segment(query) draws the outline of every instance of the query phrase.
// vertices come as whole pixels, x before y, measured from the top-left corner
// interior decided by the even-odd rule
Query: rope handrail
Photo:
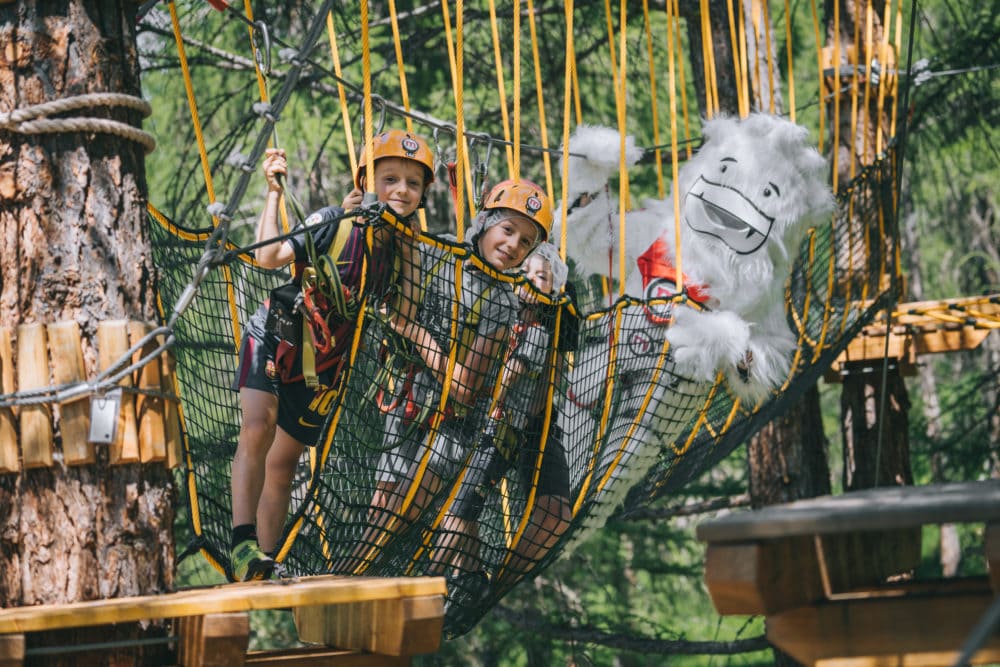
[[[119,107],[140,111],[144,117],[151,113],[151,107],[144,99],[123,93],[99,92],[82,94],[22,107],[9,112],[0,113],[0,129],[27,135],[50,133],[92,132],[115,135],[140,144],[148,154],[156,148],[156,141],[153,135],[127,123],[115,120],[90,117],[47,118],[51,115],[95,107]]]

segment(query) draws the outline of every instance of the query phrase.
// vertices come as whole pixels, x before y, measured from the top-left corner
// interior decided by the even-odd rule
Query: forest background
[[[470,634],[444,643],[440,652],[416,664],[465,665],[742,665],[774,663],[759,618],[722,618],[714,611],[702,581],[704,547],[694,539],[692,528],[718,510],[749,505],[747,451],[742,447],[679,494],[623,508],[605,528],[574,553],[513,590]],[[903,27],[914,20],[912,76],[902,78],[910,102],[897,119],[907,127],[899,217],[906,290],[901,302],[1000,293],[1000,232],[995,184],[1000,181],[1000,77],[1000,8],[997,4],[928,0],[903,4]],[[908,433],[914,484],[1000,477],[1000,340],[994,332],[979,350],[920,359],[919,374],[906,380],[910,404]],[[179,2],[178,9],[217,190],[224,193],[237,179],[258,119],[251,106],[260,96],[245,24],[203,2]],[[168,11],[159,5],[146,14],[138,28],[144,93],[155,111],[146,126],[160,139],[158,149],[146,159],[151,202],[183,225],[205,226],[207,201]],[[349,187],[349,169],[336,82],[313,72],[301,80],[276,129],[292,165],[288,186],[309,210],[341,199]],[[397,2],[410,105],[431,117],[453,122],[455,106],[440,2]],[[586,123],[616,125],[615,99],[609,81],[615,51],[609,44],[608,25],[618,35],[618,11],[600,1],[575,2],[574,31],[582,118]],[[463,24],[466,129],[496,133],[501,118],[487,4],[466,2]],[[548,104],[547,134],[550,145],[560,144],[565,48],[563,3],[536,6],[539,82]],[[775,22],[788,10],[794,18],[790,44],[786,34],[773,35],[777,54],[792,49],[796,82],[814,81],[798,92],[798,121],[817,132],[816,59],[810,3],[798,0],[776,8]],[[976,573],[985,567],[972,535],[928,528],[924,538],[924,573]],[[252,3],[253,15],[271,27],[274,90],[279,85],[283,46],[299,44],[316,3]],[[372,91],[397,104],[402,100],[386,3],[371,4]],[[824,443],[834,493],[843,487],[840,384],[819,383]],[[652,146],[648,72],[629,70],[627,129],[641,146]],[[542,144],[527,26],[523,26],[521,137],[526,146]],[[361,54],[358,6],[334,3],[344,70],[357,71]],[[295,639],[289,615],[273,612],[253,615],[253,648],[292,645]],[[234,241],[250,242],[265,188],[256,176],[235,218]],[[219,577],[198,555],[180,561],[178,585],[211,583]],[[441,187],[427,206],[431,230],[441,231],[454,221],[447,192]],[[648,48],[666,49],[662,40],[648,47],[641,20],[625,30],[630,63]],[[696,70],[686,59],[685,100],[691,118],[702,115]],[[656,195],[656,174],[642,165],[630,177],[632,197]],[[628,3],[631,17],[649,13],[651,26],[663,33],[666,23],[663,2]],[[543,181],[538,153],[522,152],[523,174]],[[497,8],[501,34],[510,39],[512,9],[507,3]],[[499,148],[489,164],[491,181],[507,177]],[[177,525],[178,551],[187,543],[190,529],[182,512]],[[512,111],[511,54],[506,53],[508,111]],[[691,49],[687,25],[679,33],[683,53]],[[348,103],[357,138],[359,104]],[[697,144],[697,133],[679,137],[682,146]],[[829,20],[830,3],[817,9],[820,22]]]

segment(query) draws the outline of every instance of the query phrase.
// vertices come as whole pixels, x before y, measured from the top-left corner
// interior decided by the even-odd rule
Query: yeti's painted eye
[[[765,187],[763,191],[763,195],[768,198],[772,193],[771,189],[769,187]]]
[[[776,184],[769,182],[767,186],[764,187],[763,194],[764,197],[770,197],[772,193],[780,197],[780,190]]]
[[[720,172],[725,173],[728,168],[728,163],[735,163],[737,159],[730,157],[726,157],[721,159]]]
[[[725,173],[727,170],[727,166],[726,164],[722,164],[720,168],[720,172]]]

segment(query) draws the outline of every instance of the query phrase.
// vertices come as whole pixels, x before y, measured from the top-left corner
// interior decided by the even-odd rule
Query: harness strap
[[[336,263],[347,244],[353,225],[349,222],[345,225],[346,217],[339,220],[336,234],[324,257],[318,258],[320,262],[330,259],[329,264],[324,264],[333,270],[317,272],[313,266],[303,272],[303,287],[304,295],[312,296],[315,292],[318,280],[329,279],[333,284],[331,293],[339,296],[337,304],[342,316],[347,316],[347,308],[343,298],[345,289],[341,283]],[[310,387],[318,386],[318,375],[316,371],[316,349],[318,348],[324,353],[330,352],[334,343],[326,321],[314,306],[311,313],[307,307],[302,323],[303,328],[302,343],[302,373],[306,385]],[[313,323],[317,319],[315,324],[320,327],[322,335],[319,342],[315,341]]]

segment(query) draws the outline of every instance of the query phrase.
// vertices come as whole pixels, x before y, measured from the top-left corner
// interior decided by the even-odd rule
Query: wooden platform
[[[447,589],[442,578],[379,578],[324,576],[266,582],[242,583],[156,595],[65,604],[0,609],[0,666],[19,665],[24,657],[24,634],[35,632],[126,623],[152,619],[173,619],[178,646],[178,664],[188,666],[263,664],[286,665],[409,665],[409,656],[437,651],[443,624],[443,600]],[[287,608],[293,611],[302,641],[328,646],[308,650],[247,653],[249,625],[247,611]]]
[[[1000,592],[1000,480],[916,487],[890,487],[824,497],[728,515],[700,524],[696,536],[707,543],[705,579],[716,608],[721,614],[766,615],[768,640],[803,663],[813,665],[952,665],[969,634]],[[985,559],[989,566],[989,575],[958,579],[922,581],[912,578],[912,571],[920,561],[920,527],[943,523],[966,523],[983,525]],[[972,661],[978,664],[1000,661],[1000,635],[996,632]]]

